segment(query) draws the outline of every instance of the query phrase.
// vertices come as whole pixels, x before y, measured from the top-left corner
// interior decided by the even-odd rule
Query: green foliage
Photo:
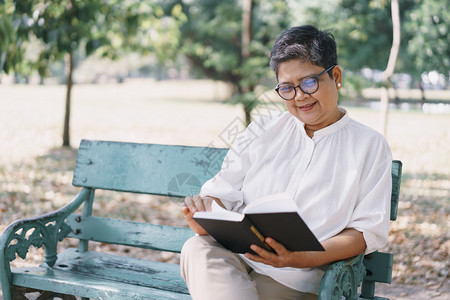
[[[190,59],[192,73],[232,83],[238,93],[254,90],[256,86],[262,84],[272,87],[274,80],[268,64],[271,47],[277,35],[284,29],[293,25],[312,24],[332,31],[338,44],[339,62],[344,68],[355,72],[364,67],[381,70],[385,69],[392,44],[392,29],[390,0],[323,0],[319,2],[302,0],[253,0],[251,39],[248,57],[242,57],[242,0],[131,0],[127,1],[115,0],[4,0],[0,6],[0,70],[25,74],[36,68],[40,74],[45,75],[51,62],[60,60],[68,51],[77,51],[87,56],[96,53],[103,57],[118,58],[129,52],[154,53],[161,63],[175,59],[181,55]],[[402,34],[401,47],[396,68],[396,72],[406,72],[418,78],[423,71],[436,70],[447,75],[450,68],[449,28],[450,16],[444,2],[440,0],[399,0]],[[31,61],[25,54],[24,47],[32,35],[43,42],[39,52]]]
[[[132,51],[142,53],[154,52],[161,61],[175,56],[179,37],[178,26],[186,20],[179,5],[174,7],[172,14],[165,17],[162,8],[153,1],[143,1],[133,0],[127,1],[113,0],[109,1],[101,0],[56,0],[49,1],[37,0],[14,0],[0,9],[0,35],[2,39],[0,51],[6,54],[3,70],[8,73],[14,66],[16,72],[20,70],[20,64],[27,63],[43,76],[47,73],[50,62],[60,61],[65,54],[80,51],[88,56],[96,52],[103,57],[115,58]],[[31,62],[24,62],[22,58],[23,50],[23,42],[33,36],[40,40],[43,46],[37,59]],[[7,50],[5,45],[10,45]],[[8,27],[5,31],[1,29]]]
[[[1,70],[8,72],[13,66],[15,72],[28,76],[32,69],[37,69],[42,78],[48,71],[51,62],[58,62],[66,55],[67,69],[67,77],[66,108],[64,121],[63,146],[70,146],[69,132],[71,99],[72,77],[74,67],[73,58],[78,50],[84,52],[87,56],[98,51],[103,57],[116,58],[125,53],[132,51],[143,53],[155,51],[157,57],[162,60],[173,56],[178,42],[178,25],[186,20],[179,5],[174,6],[172,10],[173,16],[165,16],[162,8],[153,1],[127,0],[129,1],[113,0],[11,0],[0,11],[0,24],[7,29],[0,31],[6,42],[1,44]],[[23,42],[33,37],[42,42],[42,46],[36,60],[31,62],[22,58],[23,48]],[[11,28],[11,19],[14,26]]]
[[[252,1],[251,24],[251,41],[247,49],[243,49],[242,40],[242,1],[237,0],[227,1],[215,0],[179,1],[165,2],[166,11],[175,5],[180,5],[188,21],[181,26],[181,41],[180,54],[188,58],[191,64],[193,71],[209,78],[227,81],[234,85],[236,93],[231,102],[243,104],[246,111],[251,111],[257,98],[253,91],[257,85],[267,83],[273,84],[273,80],[267,80],[274,77],[269,67],[269,56],[272,45],[279,33],[290,25],[291,16],[286,1],[282,0],[273,1],[265,0]],[[248,56],[243,56],[243,50],[250,51]]]
[[[349,69],[356,70],[366,67],[377,69],[383,69],[386,67],[392,42],[392,26],[389,1],[379,0],[364,1],[354,0],[337,0],[333,1],[327,1],[327,5],[317,2],[308,3],[308,10],[304,13],[303,24],[309,23],[317,26],[323,29],[329,29],[333,34],[337,42],[339,63]]]
[[[392,25],[390,0],[371,0],[367,1],[351,0],[325,0],[320,2],[306,1],[292,1],[291,5],[292,9],[298,12],[302,24],[313,24],[322,29],[330,29],[337,42],[339,63],[346,69],[355,72],[365,67],[373,69],[382,70],[386,68],[392,43]],[[399,4],[401,24],[401,43],[395,71],[408,73],[419,79],[422,72],[435,70],[448,76],[450,68],[449,28],[450,22],[450,15],[444,2],[440,0],[399,0]],[[357,79],[355,75],[351,75],[349,83],[343,82],[346,86],[350,85],[356,87],[349,90],[348,97],[357,96],[361,83],[365,88],[370,83]]]
[[[12,14],[14,9],[11,1],[5,1],[0,7],[0,69],[0,74],[2,70],[10,71],[8,70],[13,69],[16,64],[22,60],[23,51],[21,51],[16,47],[14,45],[16,41],[16,31],[13,24],[13,16]]]
[[[428,71],[435,70],[449,77],[450,63],[450,42],[449,35],[450,15],[445,1],[433,0],[422,1],[418,0],[410,0],[410,9],[405,16],[404,23],[404,31],[405,37],[403,46],[408,50],[404,58],[402,69],[418,77],[424,71]]]
[[[234,81],[237,74],[235,70],[239,67],[240,53],[240,24],[241,18],[240,7],[233,1],[215,1],[203,0],[190,3],[186,1],[182,3],[183,11],[189,20],[181,27],[182,37],[182,46],[179,51],[191,61],[194,68],[211,78],[230,81]]]

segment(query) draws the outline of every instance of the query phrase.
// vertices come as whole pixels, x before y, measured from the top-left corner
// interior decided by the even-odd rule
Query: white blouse
[[[284,112],[278,116],[266,117],[253,122],[236,139],[225,159],[220,172],[202,186],[200,196],[208,195],[219,198],[229,210],[241,211],[244,206],[264,196],[282,192],[290,193],[296,203],[303,219],[319,241],[324,241],[336,235],[346,228],[353,228],[363,233],[367,247],[365,253],[369,253],[386,246],[389,227],[390,201],[392,183],[391,174],[392,157],[388,144],[381,134],[349,118],[347,113],[337,122],[314,133],[312,139],[307,135],[302,122],[288,112]],[[320,269],[278,268],[249,260],[242,256],[255,271],[268,276],[289,287],[303,292],[318,293],[320,282],[324,271]]]

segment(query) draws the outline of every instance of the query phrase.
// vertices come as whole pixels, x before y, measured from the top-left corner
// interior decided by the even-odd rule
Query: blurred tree
[[[50,1],[36,0],[7,0],[8,6],[0,12],[0,27],[3,22],[11,29],[11,20],[13,24],[13,31],[9,38],[15,38],[17,43],[10,44],[6,51],[6,55],[3,55],[5,49],[2,44],[3,70],[9,72],[13,66],[17,66],[22,62],[18,58],[23,51],[20,42],[34,36],[44,44],[36,62],[31,65],[43,76],[48,73],[48,67],[50,62],[58,61],[64,58],[66,63],[66,100],[63,137],[63,146],[70,146],[70,117],[72,81],[72,76],[74,68],[74,55],[76,51],[84,51],[87,57],[95,52],[105,57],[115,58],[130,51],[135,51],[143,53],[154,52],[158,58],[162,60],[170,57],[176,53],[175,49],[178,42],[178,27],[184,20],[184,16],[181,10],[181,6],[173,6],[171,17],[165,16],[160,6],[153,1],[146,1],[132,0],[127,1],[115,0],[54,0]],[[4,16],[8,21],[3,21]]]
[[[312,23],[319,27],[331,27],[333,34],[337,40],[339,60],[341,64],[352,71],[359,70],[365,67],[372,69],[384,70],[382,73],[381,102],[380,130],[385,134],[389,101],[387,89],[391,85],[390,80],[394,72],[400,47],[400,13],[398,0],[372,0],[368,1],[350,0],[340,0],[338,1],[328,1],[329,5],[314,3],[309,4],[310,9],[314,14],[305,16],[304,20]],[[355,87],[359,84],[360,80],[355,83],[349,82],[345,75],[343,93],[348,92],[348,85]],[[359,85],[357,93],[361,93],[363,87]],[[324,15],[329,16],[324,19]]]
[[[4,71],[17,70],[19,65],[22,60],[23,54],[23,50],[16,46],[21,44],[22,40],[17,38],[17,30],[15,30],[13,22],[14,22],[13,16],[14,8],[12,0],[0,0],[0,68],[0,74]]]
[[[450,15],[445,1],[435,0],[429,0],[425,1],[419,0],[410,0],[407,14],[404,19],[404,46],[408,50],[400,53],[401,63],[400,70],[410,74],[415,78],[423,92],[423,88],[421,84],[421,73],[428,71],[436,71],[443,74],[448,78],[450,75],[450,40],[449,36],[450,20]]]
[[[233,84],[234,90],[233,103],[242,104],[247,124],[251,121],[251,112],[257,103],[258,95],[255,94],[255,87],[273,78],[269,65],[269,58],[271,47],[278,34],[289,26],[292,19],[286,0],[234,0],[230,1],[210,0],[189,1],[185,0],[164,1],[167,10],[176,5],[182,5],[183,12],[187,17],[187,22],[181,26],[181,42],[180,53],[188,58],[192,66],[193,70],[212,79],[223,80]],[[273,85],[273,80],[269,81]]]
[[[387,121],[387,117],[389,106],[389,101],[388,88],[391,84],[390,83],[390,79],[394,73],[394,71],[400,47],[401,31],[400,18],[399,9],[399,5],[398,0],[391,0],[391,15],[393,31],[393,37],[392,46],[390,51],[389,58],[386,69],[382,72],[382,77],[384,85],[381,87],[381,91],[380,104],[381,104],[380,131],[386,136]]]
[[[385,133],[387,118],[389,98],[388,97],[387,88],[391,86],[390,79],[393,75],[399,51],[400,43],[400,13],[398,0],[372,0],[368,1],[348,0],[339,0],[339,5],[333,18],[335,30],[333,32],[338,42],[338,52],[341,63],[351,70],[359,70],[365,67],[372,69],[384,70],[382,74],[382,82],[380,128],[381,132]]]
[[[390,6],[390,0],[371,0],[367,1],[353,0],[324,0],[319,2],[302,0],[304,1],[292,1],[291,6],[299,15],[298,19],[301,20],[301,24],[311,24],[316,26],[321,29],[329,29],[333,34],[337,42],[338,50],[338,55],[340,64],[351,70],[359,70],[364,67],[381,70],[385,68],[389,55],[389,51],[392,41],[392,28]],[[386,49],[386,51],[380,51],[380,49]]]
[[[365,67],[384,71],[393,39],[390,0],[371,0],[367,1],[351,0],[324,0],[320,2],[308,1],[292,1],[291,5],[299,14],[299,19],[304,23],[310,23],[319,27],[331,29],[338,43],[338,51],[340,63],[346,68],[355,71]],[[399,0],[399,14],[401,22],[401,46],[395,71],[405,72],[414,76],[419,80],[421,74],[425,71],[435,70],[448,76],[450,68],[450,50],[449,35],[450,15],[444,1],[438,0]]]

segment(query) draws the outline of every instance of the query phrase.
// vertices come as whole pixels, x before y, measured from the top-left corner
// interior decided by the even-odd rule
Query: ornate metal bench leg
[[[364,257],[362,254],[349,259],[336,262],[330,265],[324,275],[321,282],[318,298],[321,300],[341,300],[343,296],[348,300],[355,300],[358,298],[357,289],[365,273],[365,269],[362,262]]]
[[[373,281],[363,281],[362,284],[361,293],[361,297],[371,299],[374,297],[375,291],[375,282]]]

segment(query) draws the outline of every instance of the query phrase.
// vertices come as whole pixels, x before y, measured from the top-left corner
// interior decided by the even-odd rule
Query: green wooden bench
[[[74,295],[84,298],[109,299],[190,299],[186,286],[179,274],[179,265],[87,250],[89,241],[116,244],[165,251],[180,252],[183,244],[194,233],[189,229],[92,216],[95,190],[99,189],[177,197],[198,193],[201,185],[219,171],[227,149],[82,140],[80,145],[74,172],[73,185],[82,188],[77,196],[64,207],[54,212],[38,217],[18,220],[7,227],[0,237],[0,276],[4,299],[26,299],[24,294],[37,291],[41,293],[38,299],[52,299],[58,297],[65,299],[75,299]],[[340,299],[342,294],[347,295],[352,300],[358,286],[364,276],[362,292],[365,298],[373,297],[374,282],[390,282],[392,263],[392,254],[375,253],[365,257],[361,256],[332,264],[323,278],[319,299]],[[10,269],[10,263],[18,256],[25,259],[30,246],[45,248],[45,262],[38,266]],[[391,219],[395,219],[401,171],[401,162],[394,162],[394,182]],[[71,248],[57,254],[57,243],[67,237],[79,239],[78,248]],[[82,206],[81,215],[73,213]]]

